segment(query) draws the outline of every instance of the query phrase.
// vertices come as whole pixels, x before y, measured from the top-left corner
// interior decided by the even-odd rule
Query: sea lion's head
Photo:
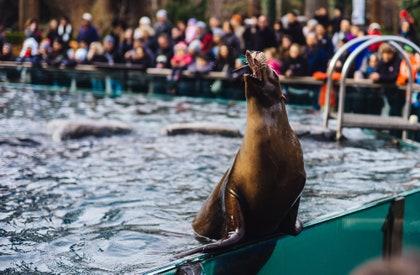
[[[245,91],[247,100],[254,98],[258,101],[258,103],[264,106],[271,106],[275,104],[279,103],[284,100],[284,96],[281,90],[279,79],[276,73],[268,66],[266,58],[264,53],[256,51],[246,51],[246,57],[248,62],[250,73],[244,75],[245,87]]]

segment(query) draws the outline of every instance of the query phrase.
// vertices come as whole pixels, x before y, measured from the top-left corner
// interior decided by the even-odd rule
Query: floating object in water
[[[121,122],[117,121],[105,120],[99,120],[80,119],[76,120],[53,120],[48,123],[47,127],[49,131],[52,135],[53,140],[58,141],[70,139],[77,139],[89,136],[99,137],[103,137],[115,135],[127,134],[132,132],[132,128],[128,124]]]
[[[260,52],[247,52],[247,58],[252,74],[245,74],[245,92],[247,100],[247,126],[243,142],[232,164],[205,203],[193,221],[193,228],[196,234],[204,239],[217,241],[180,254],[182,256],[200,252],[208,252],[215,251],[276,233],[297,235],[303,227],[297,217],[300,198],[306,179],[302,150],[298,139],[289,124],[285,104],[278,77],[267,65],[264,54]],[[255,261],[250,259],[248,272],[256,273],[273,250],[267,250],[264,255],[259,255]]]
[[[17,146],[24,147],[32,147],[39,146],[41,143],[35,140],[30,138],[12,137],[4,137],[0,138],[0,145],[5,145],[14,146],[19,147]]]
[[[206,122],[194,122],[192,123],[178,123],[172,124],[162,129],[163,133],[170,136],[177,135],[197,134],[210,135],[217,135],[227,137],[243,137],[239,129],[218,123]]]

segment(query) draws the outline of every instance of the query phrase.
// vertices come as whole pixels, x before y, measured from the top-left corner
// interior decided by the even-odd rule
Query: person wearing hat
[[[99,37],[98,33],[96,29],[92,24],[92,15],[89,13],[84,13],[82,16],[82,22],[77,39],[78,42],[82,41],[86,41],[87,42],[89,46],[92,42],[99,41]]]
[[[380,24],[374,22],[369,25],[367,32],[368,35],[378,35],[378,36],[382,35],[381,28]],[[379,48],[382,43],[378,42],[380,43],[376,43],[369,46],[368,49],[370,53],[374,53],[378,51]]]
[[[145,16],[144,16],[139,19],[139,24],[137,28],[135,29],[134,34],[134,39],[148,38],[152,38],[155,34],[155,30],[153,29],[151,25],[151,21],[149,17]]]
[[[163,9],[159,9],[156,14],[156,18],[157,22],[155,23],[154,28],[156,36],[158,36],[163,33],[166,33],[167,35],[171,35],[170,34],[172,27],[171,23],[169,21],[167,11]]]

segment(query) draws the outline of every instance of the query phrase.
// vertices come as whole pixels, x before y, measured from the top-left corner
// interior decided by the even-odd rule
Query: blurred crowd
[[[229,20],[222,21],[212,16],[207,23],[193,18],[186,21],[171,23],[165,10],[158,10],[154,22],[148,17],[141,17],[136,27],[129,26],[123,21],[115,20],[109,33],[101,37],[93,23],[93,16],[88,13],[83,14],[79,31],[74,30],[70,21],[65,17],[50,20],[47,30],[41,30],[36,20],[28,20],[25,32],[25,38],[19,56],[15,57],[10,44],[0,35],[0,43],[1,49],[0,60],[38,63],[44,62],[51,66],[72,66],[80,64],[106,63],[110,65],[121,63],[135,64],[139,68],[173,68],[172,78],[177,79],[182,69],[202,73],[210,71],[224,71],[228,73],[244,65],[243,53],[245,49],[264,51],[269,64],[279,75],[290,76],[312,76],[316,72],[325,72],[329,60],[338,48],[351,39],[368,34],[381,36],[381,26],[375,22],[366,27],[351,24],[349,20],[343,17],[340,9],[335,9],[331,18],[326,8],[321,8],[316,11],[314,18],[301,22],[296,12],[290,12],[277,21],[271,23],[265,15],[243,19],[239,14],[232,15]],[[383,65],[382,54],[377,54],[380,44],[371,46],[357,61],[356,70],[361,70],[360,76],[377,80]],[[417,43],[414,21],[407,11],[401,11],[399,35]],[[392,60],[393,64],[398,67],[397,60]]]

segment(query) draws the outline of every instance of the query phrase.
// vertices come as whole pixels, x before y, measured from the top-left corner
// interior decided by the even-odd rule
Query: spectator
[[[277,46],[276,39],[273,29],[270,27],[269,22],[266,16],[262,15],[258,18],[257,40],[257,50],[261,51],[268,48]]]
[[[225,72],[229,75],[231,74],[235,67],[235,57],[230,50],[230,48],[226,45],[221,45],[218,52],[214,67],[214,71]]]
[[[67,58],[64,47],[63,42],[58,38],[57,38],[53,41],[52,45],[52,49],[48,54],[45,61],[49,66],[58,67],[65,64]]]
[[[306,49],[306,53],[308,68],[308,75],[312,75],[316,72],[325,72],[327,68],[328,57],[327,54],[323,48],[319,47],[319,44],[315,33],[309,33],[306,38],[307,45]]]
[[[201,54],[197,56],[196,56],[193,62],[188,66],[187,70],[192,73],[197,77],[199,77],[210,72],[213,66],[214,65],[210,62],[208,60],[206,56],[207,55]]]
[[[172,57],[170,61],[171,63],[172,71],[170,76],[168,76],[168,80],[172,82],[171,92],[174,92],[175,86],[174,86],[179,80],[183,70],[187,69],[190,64],[191,64],[193,60],[187,49],[187,45],[183,42],[176,44],[175,47],[175,53],[173,57]]]
[[[200,41],[200,45],[201,53],[205,54],[205,55],[209,54],[209,53],[211,49],[213,40],[212,33],[207,30],[207,26],[206,25],[203,21],[199,21],[198,23],[197,21],[197,37]]]
[[[330,21],[327,9],[325,7],[321,7],[315,11],[314,19],[325,28],[328,28]]]
[[[237,14],[233,14],[230,20],[230,23],[236,36],[239,40],[241,49],[244,49],[245,45],[243,38],[243,35],[245,31],[245,28],[242,23],[242,19],[241,15]]]
[[[51,43],[58,38],[59,38],[58,33],[58,21],[55,19],[51,19],[48,26],[47,38],[50,40],[50,44]]]
[[[197,38],[197,20],[194,18],[190,18],[187,23],[187,26],[185,32],[185,42],[188,44],[192,42],[193,40]]]
[[[298,20],[297,15],[295,12],[289,12],[286,17],[287,17],[287,26],[286,33],[291,36],[293,42],[302,45],[306,44],[305,43],[305,38],[303,34],[302,27]]]
[[[223,24],[223,30],[224,34],[222,37],[222,42],[229,47],[231,52],[234,56],[238,56],[240,54],[241,50],[240,41],[234,32],[232,25],[227,21],[226,20]]]
[[[5,30],[4,26],[0,21],[0,48],[1,50],[3,46],[6,41]]]
[[[285,35],[285,30],[283,24],[281,20],[279,20],[274,23],[273,28],[275,35],[276,42],[276,46],[279,46],[281,44],[283,36]]]
[[[315,29],[318,24],[318,21],[314,19],[309,19],[306,25],[307,26],[304,26],[302,30],[305,37],[310,33],[313,32],[315,32]]]
[[[210,54],[214,61],[214,59],[216,59],[219,53],[219,48],[220,50],[221,45],[223,45],[222,38],[224,36],[224,32],[220,29],[214,29],[213,32],[213,46],[211,50]]]
[[[125,58],[126,62],[133,64],[134,64],[139,68],[144,70],[152,66],[152,61],[142,46],[139,46],[129,51],[125,54]]]
[[[245,47],[245,49],[250,50],[257,50],[259,46],[258,44],[259,36],[257,26],[257,21],[258,21],[256,17],[252,17],[245,20],[246,27],[244,32],[243,35],[243,39]]]
[[[292,44],[293,44],[292,39],[289,35],[284,35],[282,39],[279,51],[279,56],[280,60],[284,60],[288,58],[289,56],[289,51]]]
[[[96,29],[92,24],[92,15],[89,13],[84,13],[82,17],[82,23],[77,37],[77,41],[79,42],[83,40],[84,41],[90,45],[92,42],[99,41],[99,36]]]
[[[36,19],[32,19],[27,22],[27,25],[25,31],[25,38],[31,38],[31,37],[35,39],[38,44],[42,39],[42,34],[39,29],[38,22]]]
[[[103,55],[105,60],[108,65],[112,65],[118,63],[122,63],[122,59],[115,45],[116,45],[115,39],[110,35],[106,35],[103,41],[104,53]]]
[[[61,17],[59,24],[57,28],[57,34],[59,38],[63,41],[64,45],[67,47],[72,37],[72,30],[73,32],[72,26],[69,21],[67,17],[63,16],[64,17]]]
[[[104,56],[104,49],[101,43],[96,41],[90,44],[89,49],[87,56],[87,61],[90,63],[104,63],[107,61]]]
[[[307,64],[306,59],[302,56],[299,44],[295,43],[293,44],[292,44],[290,48],[288,57],[283,63],[281,69],[281,75],[286,77],[303,76],[307,75]]]
[[[315,27],[316,39],[317,37],[319,47],[323,49],[327,54],[327,58],[329,59],[333,56],[334,52],[334,46],[324,26],[320,24],[319,24]]]
[[[382,35],[381,31],[381,27],[378,23],[374,22],[369,25],[367,32],[368,35],[378,35],[378,36]],[[376,43],[369,46],[368,49],[370,53],[376,53],[378,50],[381,44],[382,43]]]
[[[152,39],[155,35],[155,31],[152,27],[150,18],[146,16],[144,16],[139,19],[139,23],[138,27],[134,30],[134,39],[141,39],[146,37]]]
[[[125,31],[125,30],[127,27],[125,22],[121,20],[115,19],[114,19],[112,23],[112,27],[111,31],[109,35],[114,39],[114,45],[115,49],[120,49],[120,44],[123,39]]]
[[[10,43],[4,43],[2,46],[0,56],[0,61],[15,61],[15,56],[13,55],[12,46]]]
[[[74,57],[75,61],[79,64],[85,64],[87,61],[88,49],[89,51],[88,44],[84,41],[80,41],[77,46],[78,46],[75,52],[75,56]]]
[[[30,37],[25,39],[21,50],[17,61],[20,62],[32,62],[34,59],[38,54],[38,47],[39,45],[37,41],[34,37]]]
[[[131,28],[127,28],[124,33],[122,41],[119,47],[119,51],[121,56],[124,56],[126,53],[127,52],[133,49],[134,40],[133,35],[133,29]]]
[[[167,34],[163,33],[158,37],[157,43],[158,41],[158,47],[156,53],[155,52],[156,60],[160,56],[164,56],[166,61],[165,67],[169,69],[171,65],[170,61],[173,56],[173,48],[170,42]],[[163,60],[163,57],[160,57],[160,59],[161,60]]]
[[[267,64],[272,70],[276,72],[277,75],[280,75],[281,71],[281,65],[280,61],[276,58],[275,57],[276,53],[276,49],[274,48],[267,48],[264,52],[267,62]]]
[[[166,10],[162,9],[161,9],[157,11],[156,16],[157,21],[154,26],[155,34],[157,36],[158,36],[164,33],[168,35],[169,37],[172,27],[172,26],[168,19],[168,15]]]
[[[333,18],[332,18],[330,23],[331,27],[331,33],[334,34],[340,31],[341,22],[343,19],[341,10],[339,8],[335,8],[333,12]]]
[[[185,40],[185,36],[183,32],[179,29],[180,28],[176,26],[172,28],[171,33],[171,37],[174,44],[176,44]]]
[[[209,19],[209,27],[211,32],[214,32],[215,29],[220,29],[221,25],[221,23],[219,19],[220,18],[214,17],[216,16],[211,16]]]
[[[380,61],[378,63],[377,70],[370,75],[370,79],[376,82],[382,83],[393,84],[396,82],[399,71],[400,65],[400,60],[396,54],[394,49],[388,43],[383,43],[379,49],[379,57]],[[390,107],[389,115],[394,116],[401,116],[403,107],[405,103],[405,93],[401,91],[396,88],[392,88],[386,87],[385,94]]]
[[[417,44],[417,40],[416,33],[414,29],[414,25],[409,23],[409,22],[405,20],[401,22],[401,25],[399,33],[400,35],[401,36]]]
[[[333,43],[335,47],[335,49],[338,49],[341,41],[348,41],[351,39],[351,35],[350,31],[351,25],[349,20],[345,19],[342,19],[340,25],[340,30],[333,35],[332,40]]]

